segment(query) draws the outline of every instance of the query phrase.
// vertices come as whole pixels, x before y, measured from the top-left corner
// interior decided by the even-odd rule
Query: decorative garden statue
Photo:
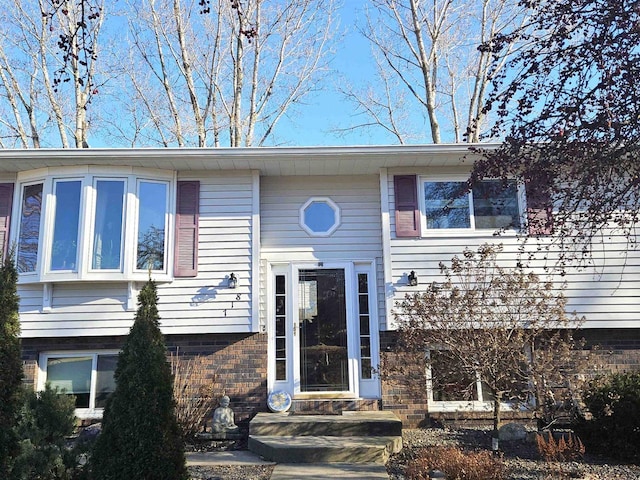
[[[230,400],[226,395],[220,398],[220,406],[215,409],[213,416],[212,427],[212,431],[220,433],[225,432],[234,432],[238,430],[238,426],[235,425],[234,420],[234,414],[232,410],[229,406]]]

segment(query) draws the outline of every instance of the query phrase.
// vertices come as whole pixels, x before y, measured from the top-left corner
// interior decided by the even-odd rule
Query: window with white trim
[[[427,352],[427,398],[431,411],[492,411],[494,396],[477,371],[470,371],[464,367],[456,357],[447,350],[439,350],[433,349]],[[501,402],[502,408],[509,409],[513,407],[513,399],[506,398]],[[520,385],[521,392],[525,391],[527,385]]]
[[[37,281],[48,282],[91,279],[100,280],[144,280],[152,270],[155,279],[170,275],[168,243],[172,215],[173,173],[156,172],[148,175],[143,172],[121,174],[114,168],[107,172],[76,174],[70,169],[59,175],[47,175],[35,180],[29,179],[28,173],[19,178],[20,183],[18,204],[21,208],[16,225],[17,266],[21,282]]]
[[[310,236],[329,236],[340,226],[340,209],[337,204],[328,198],[322,197],[312,197],[300,209],[300,225]]]
[[[100,415],[108,397],[115,389],[114,375],[118,359],[118,352],[111,351],[103,352],[45,353],[40,356],[39,390],[43,390],[46,384],[58,389],[58,393],[75,397],[76,414],[80,419]]]
[[[421,205],[423,232],[430,234],[440,232],[488,230],[519,230],[522,223],[522,213],[521,188],[516,181],[487,180],[476,183],[471,191],[467,191],[467,180],[462,178],[456,179],[421,178]]]

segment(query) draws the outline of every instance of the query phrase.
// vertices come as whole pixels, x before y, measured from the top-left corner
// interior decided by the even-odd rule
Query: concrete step
[[[352,463],[356,464],[367,463],[383,464],[387,462],[391,453],[399,452],[402,447],[402,438],[397,436],[285,436],[281,435],[267,436],[250,436],[248,446],[249,450],[263,457],[264,459],[278,463]]]
[[[283,435],[288,436],[401,436],[402,430],[402,424],[398,417],[392,412],[384,411],[357,411],[351,412],[345,411],[340,415],[291,415],[275,413],[259,413],[250,421],[249,432],[250,436],[264,435],[269,436]]]
[[[269,480],[325,480],[335,478],[350,480],[388,480],[389,476],[384,466],[379,464],[348,464],[337,463],[333,464],[277,464]]]

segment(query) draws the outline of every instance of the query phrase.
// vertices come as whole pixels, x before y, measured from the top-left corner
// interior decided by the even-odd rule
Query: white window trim
[[[429,411],[438,413],[461,412],[493,412],[493,400],[484,401],[482,395],[481,378],[476,374],[476,392],[479,400],[441,401],[435,401],[433,398],[433,380],[431,367],[427,360],[431,357],[429,349],[425,355],[426,365],[425,370],[427,397],[427,403]],[[501,411],[516,411],[524,409],[515,404],[508,402],[500,402],[500,407]]]
[[[165,200],[165,212],[170,212],[171,205],[169,200],[171,195],[172,187],[171,183],[165,180],[161,180],[139,176],[136,180],[135,193],[135,203],[134,214],[131,215],[133,224],[133,237],[135,240],[135,247],[132,252],[133,256],[132,263],[134,272],[141,273],[148,275],[148,269],[139,269],[137,266],[137,253],[139,237],[139,222],[140,204],[139,200],[140,196],[140,189],[141,183],[150,183],[163,184],[167,185],[167,194]],[[167,247],[168,241],[168,235],[170,228],[169,215],[165,215],[165,222],[164,227],[165,237],[164,241],[165,245],[163,262],[164,268],[162,272],[166,273],[169,267],[170,253]],[[160,272],[158,270],[151,272]]]
[[[95,408],[95,399],[97,375],[97,360],[99,356],[111,356],[120,354],[120,350],[93,350],[89,351],[77,350],[72,351],[54,351],[44,352],[39,355],[37,388],[37,392],[45,389],[47,373],[47,363],[50,358],[92,357],[92,366],[90,392],[89,408],[75,408],[75,415],[80,419],[91,419],[102,418],[104,408]]]
[[[20,231],[20,211],[24,186],[43,182],[42,212],[36,271],[19,274],[18,283],[52,283],[70,281],[147,281],[149,271],[137,269],[135,262],[137,256],[138,202],[138,186],[141,181],[167,183],[165,227],[165,262],[163,271],[151,271],[155,281],[170,281],[173,277],[173,262],[176,172],[132,167],[106,167],[84,166],[72,167],[46,168],[19,173],[14,191],[14,213],[11,228],[13,242],[18,243]],[[104,179],[111,180],[123,180],[125,184],[121,266],[119,270],[104,270],[92,269],[93,241],[96,198],[95,181]],[[76,270],[50,270],[52,243],[55,219],[55,197],[54,188],[56,181],[81,180],[80,223],[78,237],[78,255]]]
[[[340,225],[341,223],[341,214],[340,207],[328,197],[311,197],[299,208],[299,224],[310,236],[319,237],[327,237],[333,234]],[[335,222],[329,229],[323,232],[316,232],[306,225],[305,220],[305,209],[313,203],[326,203],[329,207],[333,209],[335,216]]]
[[[421,222],[421,237],[458,236],[482,236],[493,235],[494,229],[475,229],[475,220],[473,198],[473,192],[468,193],[470,224],[470,228],[431,229],[427,228],[426,206],[424,195],[424,182],[467,182],[470,178],[466,175],[460,175],[451,174],[447,175],[422,175],[418,177],[418,194]],[[517,181],[517,197],[520,222],[520,229],[506,229],[500,232],[503,235],[510,235],[515,236],[523,229],[526,224],[525,190],[523,182]]]

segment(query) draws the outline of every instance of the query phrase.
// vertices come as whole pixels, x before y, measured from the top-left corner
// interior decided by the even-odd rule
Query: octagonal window
[[[336,230],[340,223],[340,209],[333,201],[327,198],[310,198],[300,209],[300,224],[305,231],[310,235],[315,236],[327,236],[331,234]]]

